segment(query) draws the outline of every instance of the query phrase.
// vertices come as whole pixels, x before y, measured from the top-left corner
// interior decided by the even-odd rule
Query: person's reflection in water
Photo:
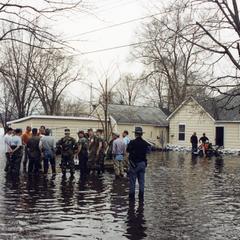
[[[127,179],[123,178],[121,179],[113,179],[111,195],[111,210],[114,212],[113,215],[116,219],[121,218],[123,215],[123,211],[124,213],[127,211],[128,207],[128,183]]]
[[[134,202],[130,202],[129,204],[129,208],[127,218],[126,224],[127,222],[127,232],[126,237],[131,240],[138,240],[143,239],[148,236],[147,235],[146,233],[147,227],[144,225],[146,224],[146,220],[144,218],[144,205],[143,203],[139,203],[139,205],[137,209],[135,211],[135,204]]]
[[[3,197],[8,201],[3,201],[1,209],[2,210],[0,215],[1,217],[1,224],[3,223],[4,224],[4,228],[0,228],[1,229],[0,234],[0,239],[8,239],[12,237],[10,235],[9,237],[9,232],[5,231],[8,229],[12,229],[12,231],[16,231],[16,233],[18,228],[19,230],[19,218],[21,210],[20,207],[22,204],[22,198],[23,194],[21,186],[20,178],[18,177],[14,177],[11,175],[7,175],[6,177],[6,181],[3,190]],[[18,231],[18,239],[22,239],[22,236]],[[16,220],[17,218],[18,216],[18,220]]]
[[[76,193],[76,196],[77,202],[80,207],[82,207],[86,205],[86,201],[84,201],[85,195],[86,194],[85,191],[87,190],[86,181],[87,180],[85,180],[80,181],[82,180],[78,181],[78,186],[77,184],[78,190]]]
[[[215,163],[215,173],[219,174],[222,173],[224,165],[224,161],[222,157],[220,156],[216,158]]]
[[[60,190],[61,197],[60,201],[63,207],[64,211],[69,211],[67,210],[69,209],[64,207],[69,206],[73,205],[73,200],[74,192],[74,183],[75,185],[74,177],[70,177],[68,180],[66,177],[62,177],[61,185]]]
[[[19,176],[16,176],[9,174],[6,175],[6,180],[5,185],[6,189],[9,188],[9,189],[17,191],[19,194],[20,192],[21,188],[20,190],[21,185],[20,178]]]
[[[197,163],[197,155],[196,154],[192,154],[191,159],[191,163],[193,169]]]
[[[182,169],[183,167],[184,169],[185,155],[183,154],[179,154],[179,157],[177,163],[178,163],[178,167]]]

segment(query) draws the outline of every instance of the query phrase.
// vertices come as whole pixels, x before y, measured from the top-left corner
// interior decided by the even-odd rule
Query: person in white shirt
[[[11,146],[10,148],[12,136],[13,130],[12,128],[7,128],[6,133],[4,136],[5,151],[6,161],[5,169],[3,169],[7,172],[8,172],[10,164],[11,153],[12,151]]]
[[[10,164],[10,168],[8,172],[14,175],[14,176],[18,176],[20,171],[22,157],[23,155],[22,138],[21,139],[22,131],[21,129],[16,129],[14,134],[11,139],[10,146],[12,151],[11,154]]]
[[[126,148],[129,143],[130,141],[130,139],[128,135],[129,134],[127,130],[123,130],[125,131],[122,133],[124,144],[125,142]]]

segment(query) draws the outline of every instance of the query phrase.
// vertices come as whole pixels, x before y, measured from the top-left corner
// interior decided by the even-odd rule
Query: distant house
[[[167,119],[169,122],[169,143],[171,144],[183,146],[190,146],[190,138],[193,132],[196,132],[198,137],[201,137],[204,132],[212,143],[221,146],[225,148],[234,149],[240,149],[240,111],[239,113],[240,95],[233,98],[231,96],[219,95],[218,97],[205,100],[198,100],[193,97],[189,98],[182,103]]]
[[[142,126],[145,133],[144,134],[144,138],[154,143],[159,146],[164,146],[168,141],[168,123],[166,114],[162,110],[158,108],[145,106],[135,106],[112,104],[108,104],[108,111],[112,126],[117,131],[121,134],[124,130],[128,130],[131,138],[135,137],[134,136],[133,131],[136,126]],[[101,110],[97,109],[98,111],[101,112]]]

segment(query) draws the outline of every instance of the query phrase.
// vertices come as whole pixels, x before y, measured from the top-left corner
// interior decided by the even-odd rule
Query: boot
[[[133,193],[129,193],[129,201],[135,201],[135,194]]]
[[[66,171],[62,171],[62,178],[66,178]]]
[[[139,192],[138,198],[139,196],[139,202],[144,202],[144,192]]]
[[[56,175],[56,167],[54,166],[52,166],[52,175]]]
[[[71,172],[70,175],[71,178],[74,178],[74,172]]]

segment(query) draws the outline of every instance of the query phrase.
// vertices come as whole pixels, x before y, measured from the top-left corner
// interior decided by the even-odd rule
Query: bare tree
[[[53,48],[52,50],[38,49],[35,57],[31,63],[31,82],[39,98],[44,110],[45,114],[50,115],[58,114],[60,107],[60,100],[64,91],[69,86],[74,82],[80,80],[80,72],[74,69],[74,61],[72,57],[66,57],[63,51]]]
[[[113,91],[117,83],[115,83],[111,86],[109,86],[109,78],[106,74],[105,79],[103,82],[99,81],[101,91],[100,94],[99,100],[99,104],[103,111],[103,121],[102,119],[100,115],[99,115],[102,126],[104,131],[104,135],[105,139],[109,140],[111,132],[112,132],[111,122],[109,116],[109,110],[108,112],[109,104],[111,104],[113,102],[113,98],[114,94]]]
[[[141,82],[140,80],[135,78],[132,74],[124,74],[126,75],[122,76],[119,82],[116,92],[117,98],[117,102],[128,105],[134,105],[137,99],[140,95],[140,89],[142,86]]]
[[[15,118],[17,118],[17,115],[15,102],[11,93],[9,89],[4,85],[7,84],[3,81],[0,87],[1,91],[0,106],[0,120],[2,124],[3,128],[7,129],[6,128],[7,126],[7,122]]]
[[[93,115],[97,117],[99,120],[101,124],[104,131],[104,136],[107,141],[109,140],[114,127],[113,124],[115,125],[116,124],[111,121],[111,118],[109,112],[109,104],[114,103],[115,93],[116,95],[115,89],[117,85],[119,82],[119,80],[115,81],[116,82],[110,81],[111,77],[110,71],[112,67],[111,65],[108,70],[104,70],[104,73],[99,78],[99,87],[92,87],[97,91],[98,95],[98,101],[94,108],[93,113]]]
[[[14,38],[17,36],[11,33],[22,31],[23,32],[29,32],[35,36],[43,41],[48,40],[55,42],[57,42],[56,37],[52,33],[41,27],[38,23],[40,19],[44,18],[48,20],[55,14],[59,14],[61,12],[74,11],[78,10],[82,10],[87,6],[83,4],[83,1],[75,0],[44,0],[32,1],[29,4],[25,1],[5,0],[0,2],[0,22],[1,26],[5,26],[1,29],[0,36],[0,41],[14,40],[14,41],[30,44],[23,39]]]
[[[191,42],[186,41],[180,37],[178,33],[181,33],[185,28],[189,17],[188,13],[183,16],[180,10],[173,13],[167,13],[159,19],[155,19],[145,26],[145,30],[142,36],[146,43],[141,45],[134,50],[134,57],[142,59],[140,60],[145,66],[145,74],[143,77],[150,85],[155,92],[159,101],[159,106],[162,107],[164,106],[171,110],[175,108],[193,92],[188,92],[188,86],[202,77],[200,74],[203,65],[200,59],[201,52],[198,47],[196,47],[194,43],[198,40],[195,36],[195,32],[191,32]],[[168,29],[170,28],[175,30],[174,32]]]
[[[1,73],[4,89],[5,87],[4,94],[6,98],[6,93],[9,94],[8,99],[12,100],[9,104],[16,108],[17,117],[21,118],[31,114],[34,109],[36,97],[36,91],[32,86],[30,80],[30,73],[31,63],[32,57],[34,53],[34,48],[32,44],[34,39],[31,35],[29,38],[29,45],[24,45],[18,42],[14,41],[14,38],[21,40],[23,36],[18,32],[11,33],[11,41],[4,45],[4,53],[0,71]]]
[[[235,0],[190,0],[181,5],[178,0],[175,4],[178,9],[183,9],[191,12],[192,17],[184,31],[178,33],[181,38],[188,42],[193,44],[208,53],[212,55],[210,64],[212,65],[213,71],[213,75],[208,80],[205,86],[220,93],[227,94],[230,87],[240,87],[239,81],[240,61],[239,63],[240,53],[240,28],[239,1]],[[188,33],[195,32],[196,38],[201,38],[201,41],[192,41],[190,34]],[[169,28],[173,32],[177,33],[173,28]]]
[[[59,100],[59,107],[57,110],[56,115],[71,116],[75,116],[77,117],[82,116],[86,116],[90,113],[87,112],[88,108],[87,104],[83,102],[80,100],[75,100],[67,98],[62,96]]]

